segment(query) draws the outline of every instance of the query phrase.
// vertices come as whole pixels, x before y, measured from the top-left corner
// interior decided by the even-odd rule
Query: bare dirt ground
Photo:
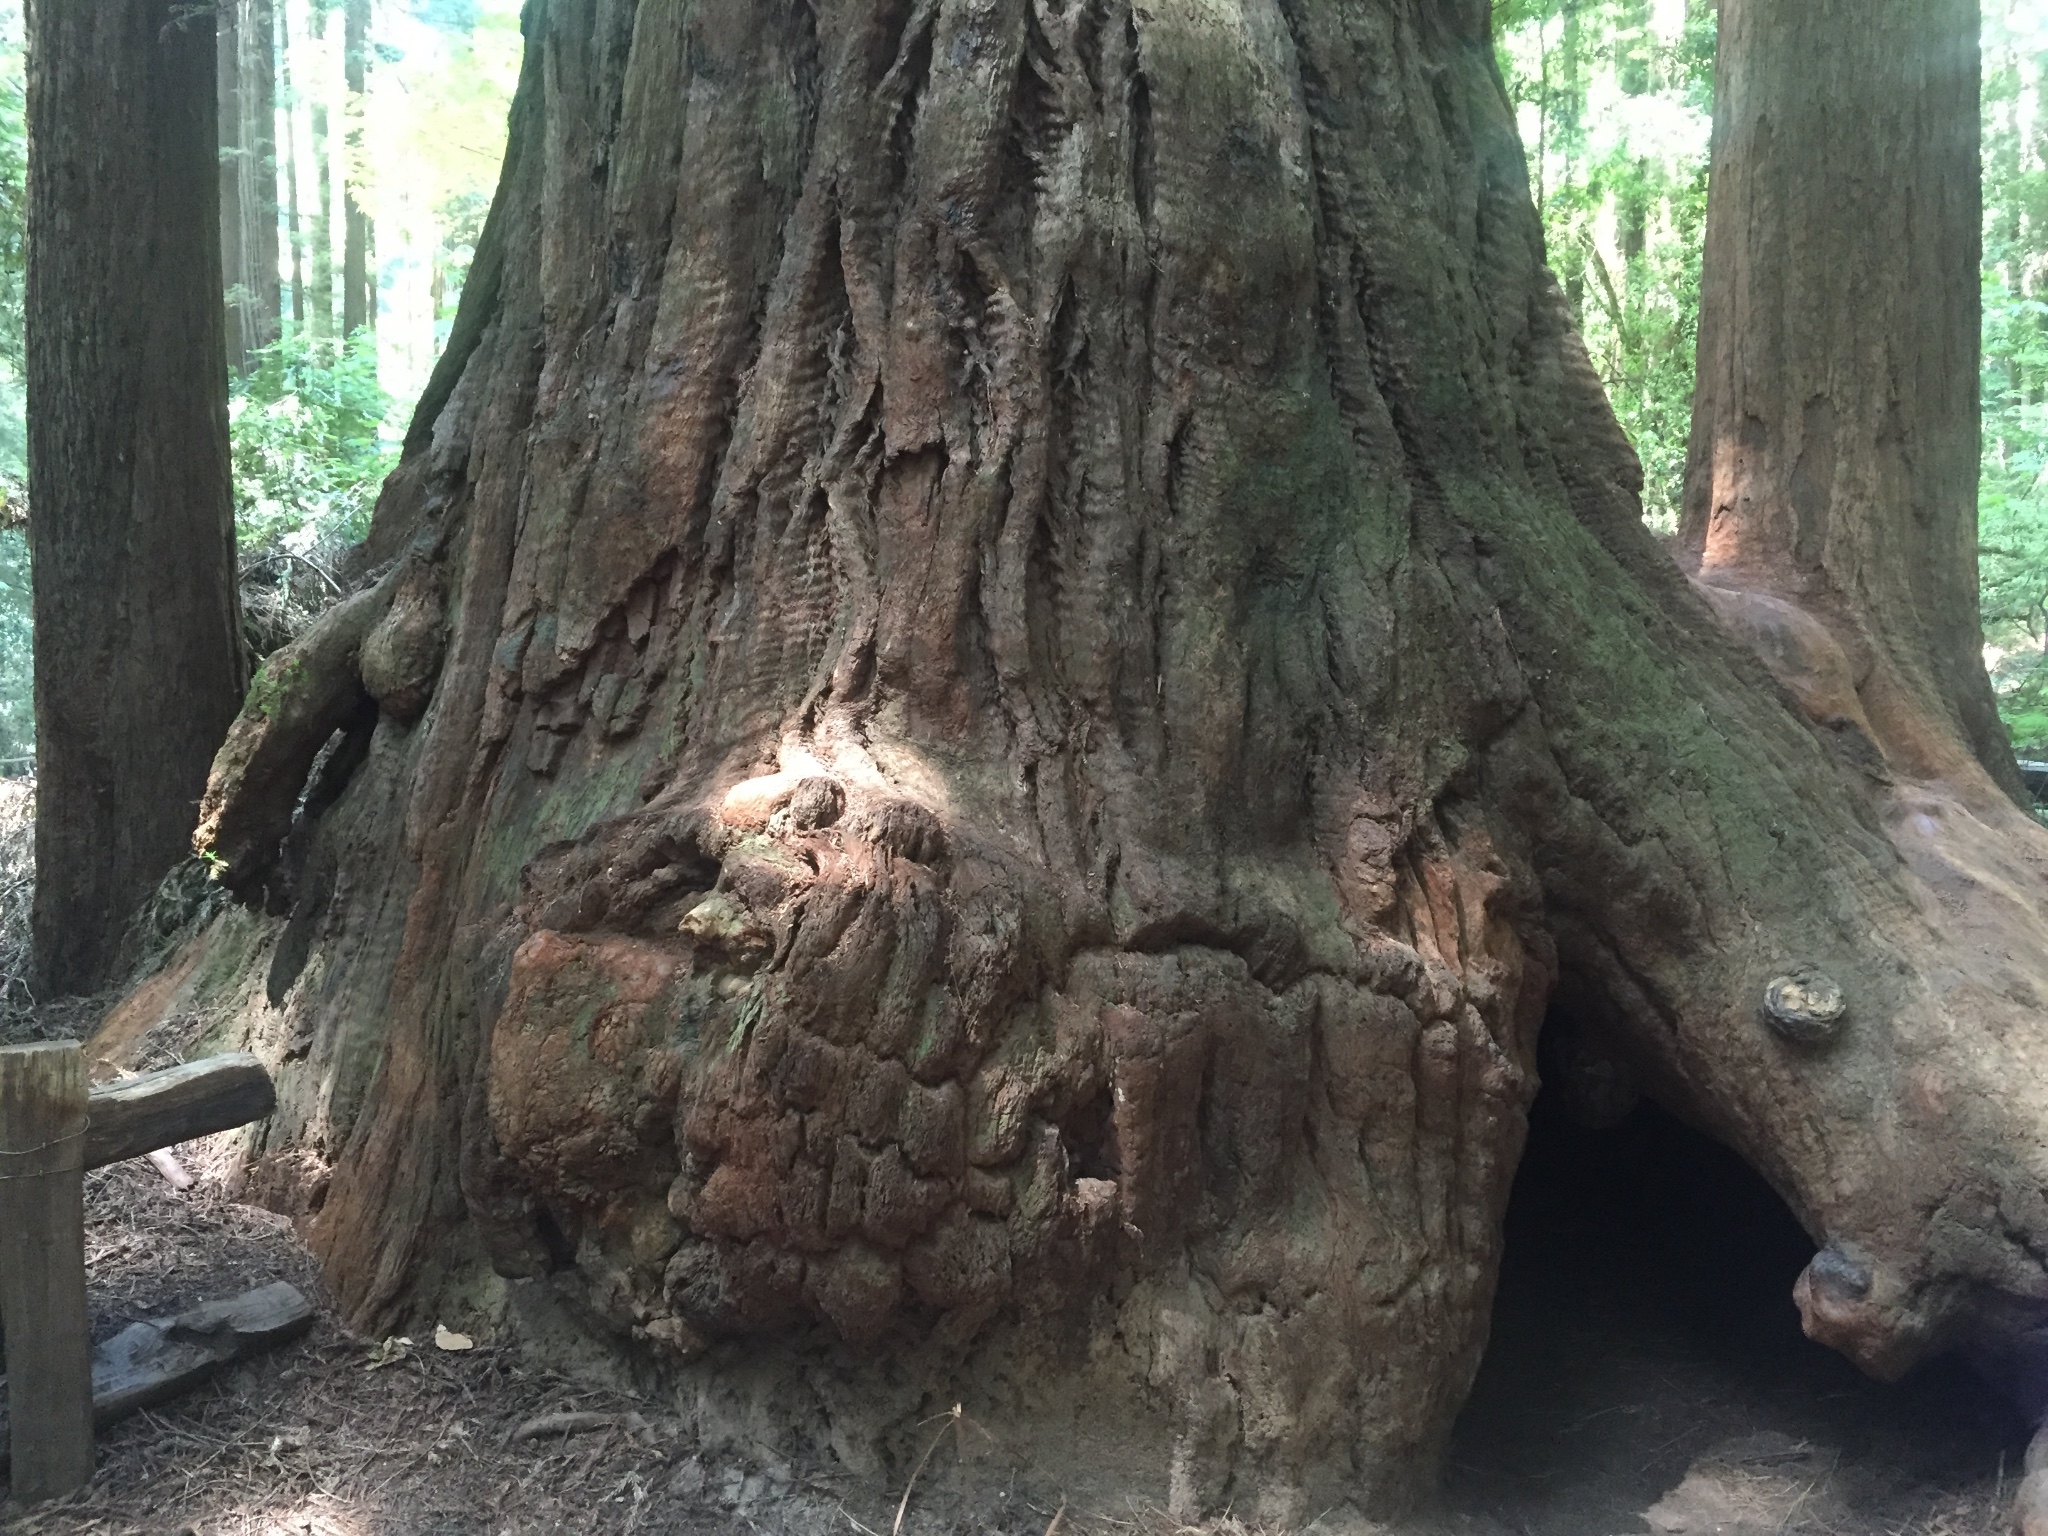
[[[1717,1150],[1655,1116],[1601,1137],[1541,1124],[1518,1192],[1493,1348],[1455,1443],[1442,1508],[1392,1536],[1988,1536],[2001,1531],[2025,1430],[1958,1366],[1940,1366],[1899,1388],[1879,1388],[1799,1337],[1786,1291],[1807,1250],[1768,1192]],[[799,1536],[892,1532],[905,1491],[766,1456],[744,1461],[700,1456],[660,1400],[630,1398],[551,1375],[508,1347],[457,1351],[355,1338],[325,1315],[308,1339],[236,1370],[174,1405],[108,1431],[95,1483],[73,1499],[0,1517],[9,1536],[515,1536],[546,1532],[755,1532]],[[315,1267],[281,1218],[228,1201],[203,1143],[184,1152],[200,1186],[177,1194],[145,1163],[122,1164],[89,1177],[89,1258],[100,1330],[283,1277],[318,1298]],[[953,1470],[953,1430],[941,1422],[903,1514],[903,1532],[1163,1534],[1177,1530],[1156,1508],[1076,1509],[961,1490]],[[533,1431],[533,1421],[568,1412],[575,1427]]]

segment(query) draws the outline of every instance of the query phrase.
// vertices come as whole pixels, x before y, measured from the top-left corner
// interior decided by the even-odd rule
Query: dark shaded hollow
[[[1549,1091],[1539,1094],[1506,1221],[1505,1253],[1488,1351],[1454,1436],[1445,1486],[1455,1508],[1495,1516],[1526,1536],[1565,1536],[1645,1530],[1638,1518],[1706,1455],[1755,1435],[1780,1435],[1812,1445],[1851,1507],[1890,1512],[1938,1490],[1990,1485],[2016,1477],[2029,1431],[2007,1400],[1954,1356],[1934,1360],[1894,1386],[1872,1383],[1843,1358],[1803,1337],[1790,1291],[1815,1247],[1776,1194],[1734,1154],[1647,1101],[1617,1128],[1594,1132],[1571,1122]]]

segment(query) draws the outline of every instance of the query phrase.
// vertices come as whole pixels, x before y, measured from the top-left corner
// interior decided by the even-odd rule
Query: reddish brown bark
[[[277,181],[275,27],[272,0],[222,0],[217,16],[219,113],[221,140],[221,243],[227,303],[226,348],[230,369],[238,375],[250,371],[252,353],[278,340],[282,322]]]
[[[1821,622],[1841,647],[1856,701],[1837,701],[1859,729],[1874,729],[1889,760],[1918,777],[1953,777],[1959,748],[2009,794],[2020,794],[2016,767],[1984,673],[1977,593],[1979,134],[1978,7],[1974,0],[1884,0],[1845,16],[1794,0],[1731,0],[1723,10],[1716,77],[1716,131],[1701,310],[1699,382],[1682,544],[1704,583],[1776,595]]]
[[[1962,1328],[1988,1292],[2005,1323],[2032,1318],[2047,1294],[2025,1234],[2034,1228],[2032,1038],[2048,951],[2042,908],[2048,837],[2013,801],[2024,797],[1982,664],[1976,565],[1979,279],[1978,6],[1971,0],[1862,6],[1851,26],[1827,9],[1774,0],[1732,0],[1723,8],[1696,406],[1683,549],[1702,591],[1735,633],[1753,645],[1856,782],[1917,885],[1932,975],[1958,1028],[2007,1070],[1961,1076],[1924,1035],[1898,1028],[1897,1151],[1880,1166],[1840,1155],[1827,1179],[1843,1197],[1872,1182],[1895,1184],[1892,1213],[1871,1234],[1837,1234],[1798,1286],[1807,1331],[1887,1375]],[[1992,1126],[2011,1147],[1985,1169],[1966,1167]],[[1976,1232],[1969,1210],[2010,1212],[2003,1239]],[[1966,1090],[1988,1100],[1965,1114],[1951,1100]]]

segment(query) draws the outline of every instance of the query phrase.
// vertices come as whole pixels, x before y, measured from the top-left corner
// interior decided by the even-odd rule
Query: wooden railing
[[[252,1055],[224,1055],[90,1089],[83,1054],[76,1042],[48,1042],[0,1048],[0,1325],[4,1325],[10,1428],[10,1479],[15,1499],[28,1502],[68,1492],[90,1480],[94,1463],[94,1369],[85,1291],[83,1175],[87,1170],[267,1117],[276,1104],[270,1075]]]

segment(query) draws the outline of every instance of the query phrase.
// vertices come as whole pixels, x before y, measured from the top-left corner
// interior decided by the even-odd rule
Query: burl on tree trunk
[[[1222,11],[1183,0],[548,1],[532,5],[507,167],[451,342],[362,554],[364,593],[267,665],[216,769],[201,834],[235,888],[279,912],[247,1023],[279,1066],[283,1104],[252,1177],[301,1210],[343,1303],[370,1326],[476,1296],[487,1265],[520,1316],[578,1313],[688,1386],[707,1424],[757,1417],[878,1470],[932,1406],[960,1402],[1042,1473],[1280,1522],[1342,1502],[1396,1504],[1424,1485],[1480,1357],[1545,1005],[1559,997],[1589,1083],[1640,1083],[1746,1153],[1829,1246],[1818,1273],[1885,1368],[2044,1281],[2035,948],[1987,963],[1990,930],[1951,923],[1942,871],[1894,851],[1908,764],[1885,785],[1798,710],[1639,523],[1638,472],[1550,280],[1481,0],[1258,0]]]

